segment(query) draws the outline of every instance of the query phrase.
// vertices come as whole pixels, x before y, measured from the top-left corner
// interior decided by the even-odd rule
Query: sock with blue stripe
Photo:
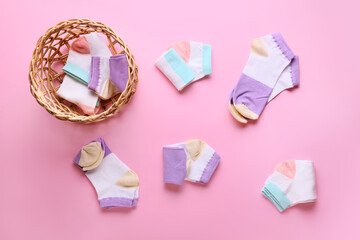
[[[180,91],[185,87],[191,83],[200,79],[207,75],[212,74],[211,61],[211,46],[199,42],[189,41],[181,41],[170,45],[169,49],[154,63],[166,77],[173,83],[176,88]]]
[[[288,160],[280,163],[275,169],[272,175],[269,176],[262,190],[263,195],[267,197],[278,209],[281,212],[288,208],[301,203],[314,202],[317,197],[316,189],[314,165],[312,161],[300,160]]]
[[[92,56],[109,57],[112,55],[109,49],[104,41],[98,33],[94,32],[83,36],[73,41],[68,55],[67,62],[63,69],[66,74],[61,85],[57,92],[57,95],[66,100],[79,106],[85,114],[90,115],[95,114],[97,110],[98,98],[97,94],[88,88],[88,85],[90,77],[91,62]],[[103,86],[109,79],[109,70],[102,72],[104,77]]]

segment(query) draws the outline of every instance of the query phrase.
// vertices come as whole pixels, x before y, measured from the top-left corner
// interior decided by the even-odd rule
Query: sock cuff
[[[137,205],[137,198],[132,199],[128,198],[116,197],[111,197],[107,198],[99,199],[100,205],[101,208],[105,208],[107,209],[117,207],[132,207]]]
[[[212,72],[212,53],[212,49],[210,45],[203,44],[203,54],[202,58],[203,68],[203,72],[205,76],[211,74]]]
[[[291,69],[291,79],[294,87],[295,86],[299,86],[300,81],[299,76],[299,60],[298,56],[294,56],[293,60],[292,58]]]
[[[192,81],[195,77],[195,75],[189,67],[185,62],[173,48],[171,48],[160,57],[155,63],[155,64],[159,69],[173,84],[176,88],[180,91]]]
[[[210,159],[203,172],[199,181],[199,183],[207,183],[210,179],[218,165],[221,157],[215,152],[214,153]]]
[[[127,59],[125,54],[121,54],[119,55],[111,56],[109,60],[110,72],[110,78],[117,88],[123,92],[125,89],[128,81],[129,75],[128,69],[129,67]]]
[[[270,182],[267,182],[263,188],[262,190],[262,194],[270,200],[278,209],[281,213],[283,211],[290,206],[290,201],[287,197],[281,190],[281,189],[274,184]]]
[[[275,42],[285,57],[289,60],[290,60],[295,56],[294,54],[282,36],[279,32],[272,34],[272,36]]]
[[[82,83],[86,85],[88,85],[89,80],[90,76],[88,72],[80,67],[70,62],[67,62],[65,66],[62,69],[65,73],[78,80]]]
[[[88,88],[94,91],[98,88],[100,79],[100,57],[98,56],[92,56],[91,61],[90,71],[90,75],[88,84]]]
[[[175,147],[165,146],[163,148],[164,180],[165,183],[170,183],[180,185],[182,184],[185,178],[187,173],[186,163],[187,159],[187,156],[184,149],[180,147]]]

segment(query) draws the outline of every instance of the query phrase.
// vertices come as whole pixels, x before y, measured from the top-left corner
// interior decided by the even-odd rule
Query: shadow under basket
[[[134,57],[125,42],[109,27],[99,22],[95,22],[87,19],[69,19],[71,20],[61,22],[46,31],[46,32],[38,41],[31,60],[29,73],[30,89],[31,93],[40,105],[44,107],[50,114],[61,120],[65,120],[74,122],[89,123],[101,121],[113,115],[129,102],[136,91],[136,87],[138,82],[138,69],[136,65]],[[107,38],[109,48],[113,55],[126,54],[129,67],[129,78],[125,90],[118,94],[107,100],[101,100],[99,104],[100,108],[99,113],[92,115],[86,115],[74,104],[70,103],[56,95],[56,92],[59,88],[65,75],[61,66],[65,65],[70,47],[71,41],[78,38],[82,35],[88,34],[95,31],[101,33]]]

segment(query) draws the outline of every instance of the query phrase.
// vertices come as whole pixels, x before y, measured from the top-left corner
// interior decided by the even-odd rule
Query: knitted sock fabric
[[[273,99],[279,94],[285,90],[290,89],[296,87],[298,87],[300,83],[299,78],[299,60],[298,56],[294,56],[294,57],[291,61],[291,62],[284,70],[281,74],[272,91],[269,97],[268,102],[269,102]]]
[[[94,115],[97,111],[98,96],[94,92],[90,90],[83,84],[69,75],[65,75],[64,79],[57,92],[56,91],[57,95],[66,100],[77,105],[84,113],[88,115]]]
[[[90,47],[87,40],[86,41],[86,37],[82,36],[74,41],[71,45],[66,64],[63,68],[63,71],[68,75],[86,85],[87,85],[89,79],[90,59],[91,61]]]
[[[266,181],[265,185],[262,190],[262,192],[278,209],[281,212],[288,208],[301,203],[313,202],[317,199],[315,178],[315,174],[314,165],[312,161],[300,160],[287,160],[289,161],[284,161],[278,165],[272,175],[270,175]]]
[[[102,38],[95,32],[84,36],[83,36],[73,42],[70,49],[66,65],[62,68],[66,74],[61,85],[57,92],[58,95],[66,100],[75,104],[80,107],[85,114],[92,115],[96,113],[96,106],[98,102],[98,96],[87,87],[90,78],[91,60],[91,56],[111,56],[111,53]],[[108,70],[107,75],[108,77],[109,75]]]
[[[163,148],[164,174],[164,182],[169,183],[181,185],[185,179],[186,180],[203,184],[209,181],[218,164],[220,160],[220,156],[207,144],[203,141],[198,139],[190,140],[181,143],[165,146]]]
[[[84,146],[79,152],[73,161],[77,165],[82,169],[96,190],[101,208],[124,207],[129,207],[136,206],[139,192],[139,180],[137,174],[129,168],[121,161],[116,156],[108,147],[103,139],[99,138]]]
[[[189,41],[181,41],[171,45],[168,49],[155,63],[160,70],[174,85],[179,91],[189,84],[202,78],[207,75],[212,74],[211,61],[211,46],[199,42]]]
[[[291,62],[284,70],[281,74],[272,91],[267,102],[268,103],[279,94],[283,91],[287,89],[290,89],[299,86],[299,63],[298,56],[294,56],[294,57]],[[234,89],[233,89],[230,95],[229,102],[228,107],[229,105],[229,110],[233,117],[238,121],[242,123],[247,123],[247,119],[238,112],[233,103],[233,99]]]
[[[66,65],[63,68],[64,72],[69,75],[83,83],[83,84],[88,85],[90,77],[91,59],[92,56],[104,57],[108,57],[112,56],[111,52],[99,34],[93,32],[78,39],[74,41],[69,52]],[[109,79],[109,68],[102,72],[104,80]]]
[[[125,54],[122,54],[109,57],[103,57],[93,56],[91,60],[91,64],[90,79],[88,87],[99,95],[100,98],[106,100],[119,93],[125,90],[129,75],[128,63]]]
[[[109,61],[110,67],[110,78],[111,80],[119,90],[123,92],[125,89],[128,81],[129,75],[129,67],[127,59],[125,54],[122,54],[110,57]]]
[[[256,39],[252,42],[250,54],[248,61],[232,94],[232,102],[237,111],[243,116],[249,119],[257,119],[263,110],[281,74],[290,63],[295,56],[279,32]]]

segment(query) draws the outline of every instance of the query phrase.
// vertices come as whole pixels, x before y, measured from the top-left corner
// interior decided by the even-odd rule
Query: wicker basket
[[[109,27],[99,22],[95,22],[87,19],[69,19],[71,20],[61,22],[46,31],[46,32],[38,41],[31,60],[29,73],[30,89],[31,93],[40,105],[44,107],[50,114],[61,120],[66,120],[76,122],[89,123],[101,121],[114,114],[126,104],[127,104],[135,92],[138,81],[138,70],[133,56],[130,50],[124,41]],[[126,88],[122,93],[117,95],[106,101],[101,100],[100,110],[97,114],[89,116],[84,115],[76,105],[69,103],[56,95],[56,93],[65,74],[61,69],[56,71],[56,63],[65,64],[70,46],[70,41],[79,37],[80,35],[87,34],[95,31],[104,34],[107,38],[110,49],[114,55],[125,53],[129,66],[129,77]]]

